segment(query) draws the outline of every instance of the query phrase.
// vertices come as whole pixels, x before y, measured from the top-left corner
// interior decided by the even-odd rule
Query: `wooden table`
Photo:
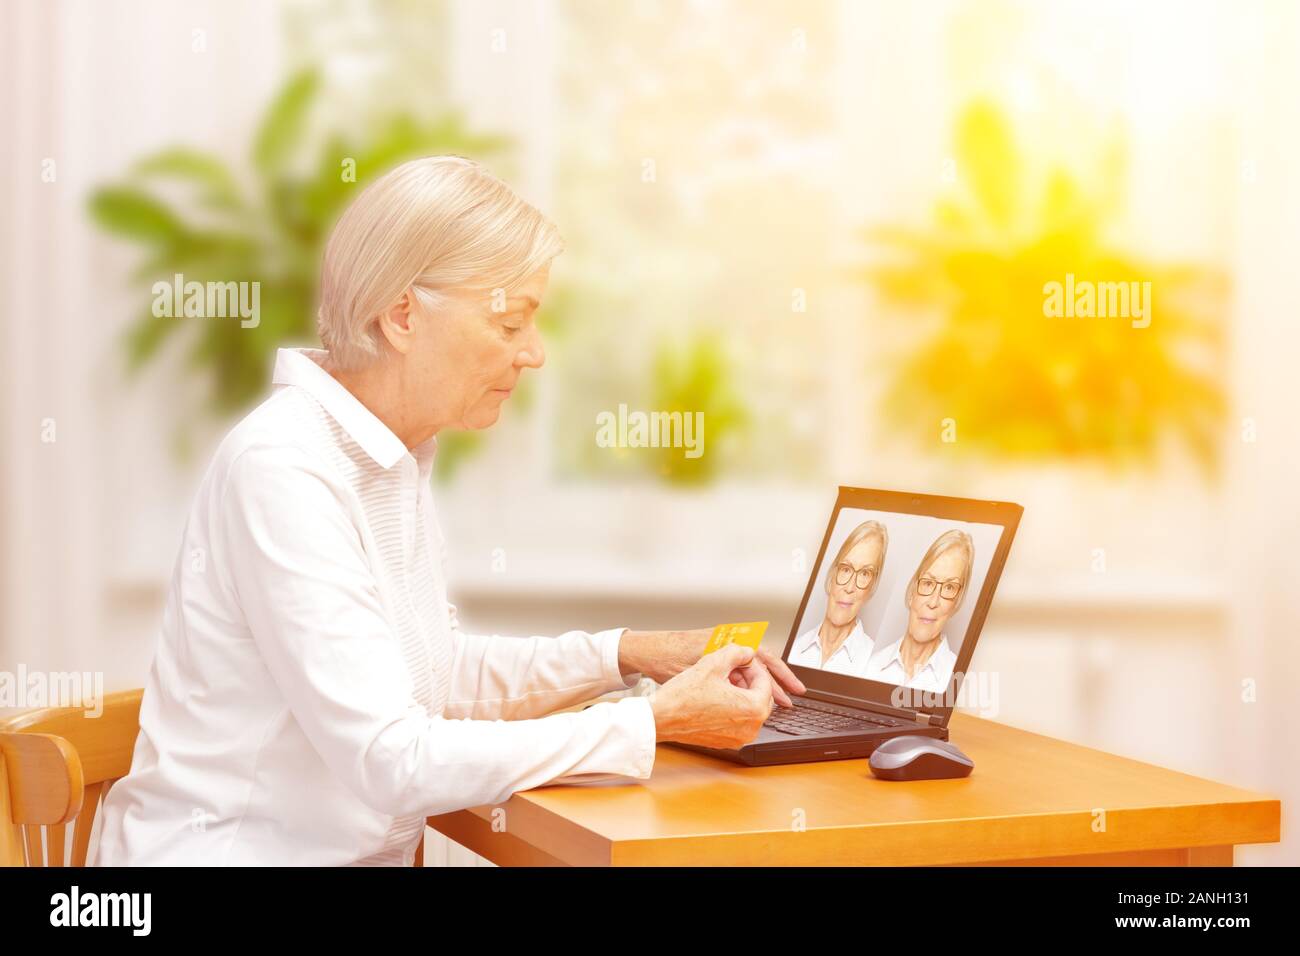
[[[900,783],[874,779],[864,759],[753,768],[662,745],[650,780],[548,786],[516,795],[500,808],[482,807],[428,818],[429,825],[456,842],[500,865],[951,865],[974,864],[1089,865],[1232,865],[1234,845],[1280,840],[1280,800],[973,717],[955,713],[951,726],[952,738],[977,764],[967,779]]]

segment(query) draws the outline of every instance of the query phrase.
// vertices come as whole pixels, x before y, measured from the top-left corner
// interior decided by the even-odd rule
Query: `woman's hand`
[[[733,670],[729,677],[731,683],[737,687],[747,688],[755,686],[756,671],[761,669],[772,677],[771,692],[775,701],[783,707],[794,708],[789,693],[801,696],[806,693],[806,687],[779,656],[764,648],[760,647],[756,652],[753,661],[744,667]]]
[[[647,632],[627,630],[620,639],[619,650],[620,669],[624,676],[639,672],[663,685],[699,661],[713,629],[705,628],[685,631],[659,631]],[[754,656],[755,663],[744,669],[732,671],[729,679],[734,686],[747,687],[745,675],[753,672],[753,666],[761,666],[772,676],[771,691],[773,699],[783,707],[793,707],[788,693],[803,695],[807,690],[780,657],[761,647]]]
[[[655,720],[657,741],[674,741],[721,749],[737,748],[752,741],[773,709],[775,683],[752,649],[738,645],[727,645],[704,658],[663,685],[650,701]],[[736,673],[743,674],[743,679],[737,682]]]

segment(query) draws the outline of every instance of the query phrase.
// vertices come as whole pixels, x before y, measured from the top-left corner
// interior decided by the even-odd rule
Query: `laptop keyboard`
[[[873,730],[882,727],[901,727],[903,723],[890,717],[819,703],[811,703],[803,699],[794,699],[795,708],[792,710],[778,706],[764,725],[785,734],[798,735],[813,735],[852,730]]]

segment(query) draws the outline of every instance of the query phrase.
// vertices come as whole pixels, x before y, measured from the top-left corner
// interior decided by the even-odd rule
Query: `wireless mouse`
[[[872,752],[869,762],[872,772],[882,779],[903,781],[967,777],[973,770],[974,762],[953,744],[935,738],[913,735],[890,738]]]

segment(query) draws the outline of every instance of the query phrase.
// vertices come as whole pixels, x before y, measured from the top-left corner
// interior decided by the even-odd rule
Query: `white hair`
[[[346,209],[331,231],[323,257],[317,325],[320,339],[340,368],[360,368],[383,353],[383,337],[374,321],[408,290],[423,308],[436,311],[449,289],[509,290],[550,262],[564,247],[556,227],[479,163],[457,156],[433,156],[405,162],[366,187]]]

